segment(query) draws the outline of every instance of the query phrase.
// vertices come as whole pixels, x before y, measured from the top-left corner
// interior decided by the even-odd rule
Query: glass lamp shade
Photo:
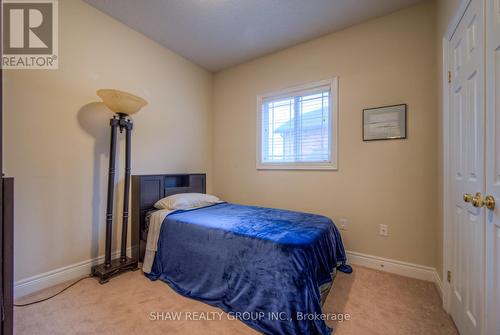
[[[130,115],[137,113],[141,108],[147,105],[147,101],[142,98],[132,94],[125,92],[113,89],[101,89],[96,92],[98,96],[102,99],[104,104],[114,113]]]

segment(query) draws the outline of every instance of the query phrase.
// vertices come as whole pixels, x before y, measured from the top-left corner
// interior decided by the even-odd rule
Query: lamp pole
[[[132,121],[128,116],[135,113],[148,103],[145,100],[129,93],[110,89],[97,90],[97,94],[102,98],[104,103],[115,115],[111,118],[110,123],[111,130],[109,164],[108,185],[106,217],[106,233],[105,258],[104,263],[92,267],[92,276],[96,276],[101,284],[108,282],[111,277],[125,271],[138,269],[138,260],[127,257],[127,236],[129,212],[130,179],[131,171],[131,134],[133,127]],[[111,259],[112,247],[113,213],[115,180],[116,151],[117,132],[118,128],[121,134],[125,129],[125,172],[122,227],[120,253],[120,259]]]
[[[114,115],[110,122],[111,131],[110,146],[109,166],[108,179],[107,202],[106,221],[106,231],[105,262],[105,267],[109,268],[111,265],[111,245],[112,235],[113,213],[115,174],[116,148],[116,134],[119,121],[118,117]]]
[[[126,250],[127,240],[128,221],[129,213],[129,199],[130,185],[131,163],[131,133],[133,126],[132,120],[123,118],[123,123],[121,118],[120,121],[120,131],[125,127],[126,135],[125,172],[125,176],[123,214],[122,230],[121,249],[121,254],[120,258],[123,263],[127,260]]]

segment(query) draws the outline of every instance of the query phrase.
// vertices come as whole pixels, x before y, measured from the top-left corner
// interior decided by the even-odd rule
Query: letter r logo
[[[53,4],[49,2],[27,3],[29,2],[5,2],[3,9],[3,26],[4,54],[36,54],[40,55],[47,54],[52,54],[53,39],[53,25],[52,8]]]

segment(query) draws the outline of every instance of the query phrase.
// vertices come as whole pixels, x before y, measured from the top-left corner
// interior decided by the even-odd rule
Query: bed
[[[321,307],[332,286],[338,265],[342,271],[349,272],[350,268],[345,265],[346,257],[339,232],[331,220],[323,216],[284,210],[234,204],[223,202],[206,207],[169,213],[164,219],[160,229],[154,261],[146,276],[152,280],[161,280],[165,282],[180,294],[220,308],[260,332],[266,334],[330,334],[331,330],[322,319]],[[148,230],[147,217],[156,201],[170,195],[182,193],[206,193],[206,176],[202,174],[132,176],[132,255],[142,262],[146,253]]]

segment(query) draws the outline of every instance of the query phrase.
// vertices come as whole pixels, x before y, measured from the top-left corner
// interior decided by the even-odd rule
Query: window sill
[[[283,164],[257,164],[256,169],[259,170],[314,170],[318,171],[322,170],[337,171],[338,167],[333,164],[329,163],[330,164],[318,165],[309,165],[303,164],[305,165]]]

